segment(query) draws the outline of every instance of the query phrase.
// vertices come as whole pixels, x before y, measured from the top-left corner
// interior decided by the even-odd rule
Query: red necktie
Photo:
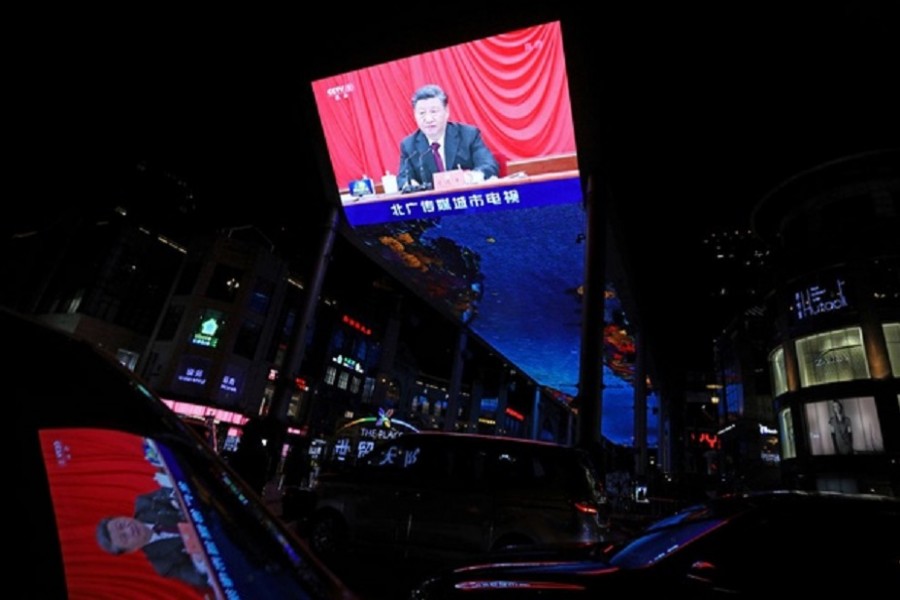
[[[157,524],[152,528],[155,533],[181,533],[177,525],[169,525]]]
[[[444,166],[443,161],[439,152],[440,144],[441,143],[435,142],[431,144],[432,153],[437,167],[437,171],[444,171]]]

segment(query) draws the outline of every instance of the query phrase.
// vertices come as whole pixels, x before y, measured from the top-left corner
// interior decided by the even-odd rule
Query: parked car
[[[607,530],[601,504],[602,498],[592,462],[585,452],[573,447],[521,439],[441,432],[408,433],[375,445],[374,450],[354,466],[320,473],[314,488],[315,506],[310,522],[309,537],[313,549],[326,560],[337,560],[353,553],[381,559],[403,559],[406,566],[414,562],[424,568],[436,568],[462,561],[492,556],[515,547],[586,547],[604,540]]]
[[[24,536],[8,553],[8,571],[27,578],[19,595],[38,598],[266,598],[349,599],[357,597],[263,503],[220,458],[194,429],[177,416],[139,379],[95,345],[47,327],[31,319],[0,309],[0,328],[7,349],[1,363],[3,395],[13,419],[6,429],[15,447],[6,480],[16,502],[9,510]]]
[[[411,591],[411,600],[531,598],[555,599],[645,597],[650,594],[695,598],[720,597],[834,597],[845,592],[850,597],[887,593],[900,583],[900,498],[822,492],[772,491],[730,496],[693,506],[649,525],[642,533],[623,543],[597,548],[592,556],[562,560],[546,554],[542,559],[508,560],[501,563],[464,566],[429,578]]]

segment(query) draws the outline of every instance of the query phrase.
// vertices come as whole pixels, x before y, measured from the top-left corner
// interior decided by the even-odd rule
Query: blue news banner
[[[583,198],[578,175],[570,177],[528,181],[514,180],[500,180],[494,185],[458,190],[442,190],[406,196],[399,195],[347,203],[343,205],[348,222],[353,226],[358,226],[416,219],[479,214],[503,210],[546,206],[581,202]]]

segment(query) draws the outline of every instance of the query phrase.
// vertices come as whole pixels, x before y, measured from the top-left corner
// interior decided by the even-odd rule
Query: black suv
[[[570,548],[588,546],[605,540],[606,520],[601,517],[601,493],[595,478],[595,469],[587,453],[574,447],[521,439],[438,432],[409,433],[379,444],[355,466],[338,471],[321,473],[314,488],[315,506],[308,531],[312,548],[326,560],[338,558],[350,551],[368,553],[371,558],[414,560],[433,566],[498,555],[502,551],[530,548]]]
[[[467,565],[429,577],[410,592],[411,600],[541,599],[654,598],[670,597],[701,598],[812,598],[864,596],[867,590],[896,590],[900,576],[900,500],[894,497],[844,493],[777,490],[742,494],[711,499],[658,520],[624,543],[598,546],[591,554],[577,559],[550,553],[538,560],[533,558]]]

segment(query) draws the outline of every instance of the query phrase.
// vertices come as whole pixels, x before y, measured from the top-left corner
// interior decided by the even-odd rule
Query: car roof
[[[863,505],[870,506],[883,505],[892,506],[900,503],[900,498],[886,496],[874,494],[866,494],[830,491],[822,491],[786,489],[778,490],[762,490],[726,495],[710,501],[712,505],[720,504],[749,505],[780,504],[800,504],[807,505],[815,503],[824,505],[843,504]]]
[[[422,430],[417,432],[404,433],[401,437],[410,440],[423,439],[447,441],[452,439],[452,443],[488,444],[497,445],[518,445],[524,447],[570,450],[575,450],[575,447],[542,440],[537,440],[507,436],[499,436],[471,433]]]
[[[849,514],[852,510],[859,514],[887,511],[896,515],[900,509],[900,498],[869,494],[858,494],[841,492],[786,489],[774,489],[728,494],[707,500],[681,509],[648,525],[647,530],[653,530],[695,519],[718,518],[728,517],[751,510],[782,510],[794,508],[802,511],[822,512],[829,515],[836,514]]]

